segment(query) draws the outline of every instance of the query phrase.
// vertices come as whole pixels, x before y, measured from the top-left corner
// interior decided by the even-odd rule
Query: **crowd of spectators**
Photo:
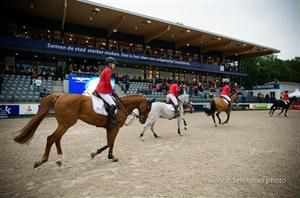
[[[57,80],[58,78],[58,76],[55,70],[54,69],[46,68],[43,66],[38,66],[34,67],[31,65],[28,67],[24,68],[21,66],[15,69],[17,70],[13,71],[6,71],[6,74],[13,74],[26,76],[30,76],[34,79],[36,79],[39,77],[41,77],[42,80],[47,79]]]
[[[24,26],[18,27],[9,30],[7,33],[20,38],[44,40],[54,42],[83,45],[87,47],[93,47],[102,49],[106,49],[126,53],[126,52],[135,53],[162,58],[171,59],[175,59],[183,61],[195,61],[204,63],[209,64],[216,64],[224,67],[224,71],[237,72],[240,70],[238,64],[236,64],[234,60],[224,59],[221,61],[220,57],[205,57],[199,53],[195,53],[184,51],[169,49],[160,48],[146,45],[145,47],[141,44],[126,42],[124,41],[110,40],[107,42],[105,38],[99,38],[88,36],[78,35],[74,33],[65,33],[63,37],[60,31],[41,29]]]
[[[224,85],[224,84],[217,80],[197,81],[186,81],[180,80],[182,81],[177,81],[179,86],[179,94],[187,93],[187,94],[195,96],[199,96],[201,95],[205,97],[203,98],[212,98],[217,95],[220,95],[221,90]],[[162,79],[152,79],[154,80],[149,80],[143,81],[141,82],[145,82],[149,83],[147,88],[142,88],[138,89],[137,93],[139,94],[150,95],[154,92],[162,92],[166,94],[168,90],[170,85],[172,84],[172,80]],[[125,93],[129,90],[130,80],[127,80],[126,76],[122,78],[119,78],[119,85],[120,85],[123,92]],[[240,91],[239,87],[235,82],[232,87],[232,92],[235,93],[239,93]],[[142,81],[140,80],[134,80],[137,81]]]

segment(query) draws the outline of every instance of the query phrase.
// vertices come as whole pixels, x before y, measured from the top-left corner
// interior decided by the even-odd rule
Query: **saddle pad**
[[[281,99],[281,101],[282,101],[286,104],[284,105],[288,105],[289,101]]]
[[[174,105],[168,104],[167,107],[169,111],[175,111],[174,107],[172,106]]]
[[[83,95],[90,97],[92,100],[93,108],[96,113],[101,115],[106,116],[108,115],[108,113],[105,108],[103,100],[95,96],[90,93],[86,93],[86,91]],[[115,115],[117,112],[117,108],[115,111]]]
[[[228,105],[229,103],[225,98],[222,98]]]

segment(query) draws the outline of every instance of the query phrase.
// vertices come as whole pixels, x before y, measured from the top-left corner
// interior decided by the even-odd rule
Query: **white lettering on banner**
[[[48,43],[47,48],[57,49],[61,50],[65,50],[68,48],[66,46],[62,45]]]
[[[72,77],[72,80],[77,81],[75,82],[86,83],[86,81],[90,80],[90,77]]]
[[[12,109],[7,106],[5,106],[5,111],[9,114],[11,114],[10,111]]]
[[[172,60],[174,59],[165,59],[161,58],[149,57],[141,55],[130,54],[128,53],[123,53],[108,51],[102,50],[100,49],[90,48],[74,47],[70,45],[56,44],[47,43],[47,48],[51,49],[68,51],[75,52],[85,53],[103,55],[112,56],[125,58],[141,60],[150,61],[154,61],[164,63],[176,64],[183,65],[191,65],[191,62]]]

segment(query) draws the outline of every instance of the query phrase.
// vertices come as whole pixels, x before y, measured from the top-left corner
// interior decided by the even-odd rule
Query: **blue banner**
[[[69,75],[69,93],[72,94],[81,94],[86,90],[90,90],[88,91],[93,92],[97,86],[100,79],[100,77],[90,76],[71,75]],[[115,90],[115,79],[113,78],[112,77],[111,82],[113,90]]]
[[[7,116],[18,116],[19,114],[19,105],[0,105],[0,114],[2,115],[0,115],[3,119],[4,118]]]
[[[0,36],[0,48],[4,48],[37,52],[44,53],[49,53],[58,54],[66,56],[78,56],[88,58],[92,58],[97,59],[101,58],[103,59],[109,56],[113,56],[120,62],[129,62],[135,64],[148,64],[165,67],[177,68],[186,69],[190,69],[207,72],[222,73],[226,74],[241,75],[245,76],[248,74],[244,73],[230,72],[222,71],[220,66],[215,64],[207,64],[201,63],[197,61],[184,61],[173,59],[164,58],[149,56],[143,54],[139,54],[135,53],[114,51],[106,49],[98,48],[92,48],[84,46],[78,45],[51,42],[32,39],[28,39],[20,38],[9,36]]]

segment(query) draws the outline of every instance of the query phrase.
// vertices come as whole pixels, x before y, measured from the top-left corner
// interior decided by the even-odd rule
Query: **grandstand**
[[[151,98],[155,98],[160,101],[165,99],[166,86],[163,90],[147,90],[152,81],[157,79],[166,80],[176,79],[183,82],[193,90],[193,83],[201,83],[206,86],[203,90],[192,93],[192,101],[198,103],[207,102],[214,96],[219,96],[219,84],[224,78],[233,80],[240,85],[243,79],[247,74],[240,62],[243,59],[278,53],[279,50],[192,27],[139,14],[83,0],[60,0],[30,1],[4,0],[1,7],[0,32],[0,57],[1,73],[5,74],[0,101],[9,102],[39,102],[40,92],[31,86],[32,71],[45,78],[41,84],[50,92],[56,91],[55,84],[61,79],[59,90],[69,93],[67,87],[61,87],[69,85],[67,76],[74,74],[85,76],[98,75],[102,68],[104,59],[108,56],[114,56],[119,62],[115,71],[116,79],[126,79],[131,83],[125,94],[144,94]],[[257,100],[253,96],[245,98],[239,95],[240,101]],[[145,90],[148,92],[140,93],[139,90]],[[134,81],[139,78],[139,82]]]
[[[42,85],[40,90],[36,89],[37,88],[33,89],[33,87],[31,84],[31,78],[28,76],[22,75],[24,76],[18,75],[5,75],[4,78],[4,82],[2,86],[2,91],[0,97],[0,101],[11,102],[18,102],[22,101],[27,102],[39,102],[40,98],[40,93],[43,88],[47,89],[50,93],[53,89],[53,81],[50,79],[46,79],[42,80]]]

